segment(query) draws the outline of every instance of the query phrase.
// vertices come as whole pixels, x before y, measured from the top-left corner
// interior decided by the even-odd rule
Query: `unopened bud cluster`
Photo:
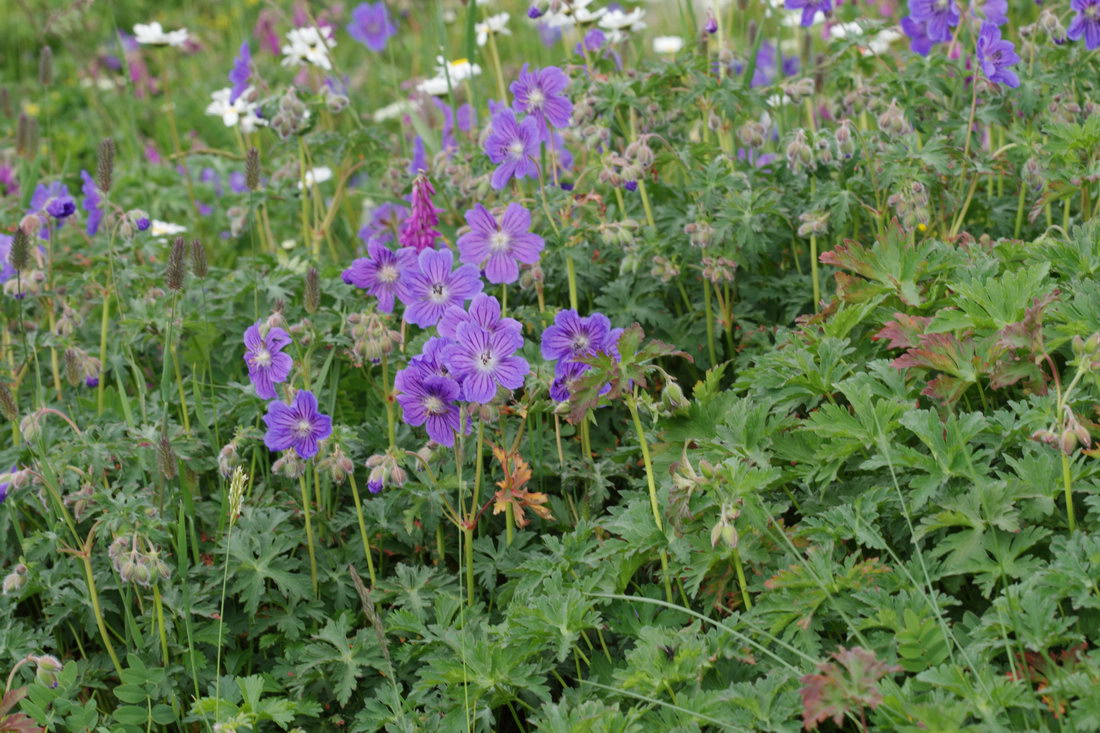
[[[343,452],[342,447],[338,444],[333,444],[331,450],[318,464],[319,469],[328,473],[335,485],[342,485],[350,474],[354,472],[354,462]]]
[[[136,533],[120,535],[108,548],[108,555],[114,568],[123,582],[132,582],[145,587],[150,587],[158,578],[166,580],[170,577],[169,568],[160,557],[159,553],[153,545]]]
[[[927,188],[920,181],[913,181],[901,186],[900,190],[893,194],[887,199],[887,203],[892,207],[902,226],[906,230],[927,226],[930,220],[929,199]]]
[[[400,333],[390,328],[383,316],[373,311],[362,311],[364,312],[350,314],[347,319],[352,345],[348,351],[348,355],[356,366],[362,366],[365,362],[376,363],[385,355],[389,354],[403,341]]]
[[[402,487],[407,480],[407,473],[401,466],[397,457],[393,452],[372,455],[366,462],[366,467],[370,469],[367,486],[371,493],[378,493],[387,486]]]

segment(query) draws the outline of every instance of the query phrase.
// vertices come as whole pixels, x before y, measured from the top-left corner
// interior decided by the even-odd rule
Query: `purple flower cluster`
[[[491,178],[491,185],[498,190],[503,189],[511,179],[537,178],[539,174],[538,159],[541,144],[552,142],[551,127],[560,128],[571,125],[572,103],[565,94],[570,79],[556,66],[532,70],[525,64],[517,80],[509,86],[514,98],[512,109],[497,107],[492,114],[489,133],[485,141],[484,149],[490,160],[498,166]],[[521,121],[516,114],[525,114]]]
[[[251,75],[251,53],[249,44],[247,40],[242,42],[237,56],[228,75],[228,79],[232,85],[229,103],[234,104],[248,88]]]
[[[976,42],[976,52],[978,63],[986,77],[992,82],[1002,84],[1014,88],[1019,86],[1020,82],[1018,75],[1009,68],[1020,61],[1012,43],[1002,39],[1000,29],[992,23],[986,22],[982,26]]]
[[[480,203],[466,213],[466,221],[471,230],[457,239],[461,262],[483,267],[486,279],[491,283],[513,283],[520,277],[518,263],[533,264],[537,262],[544,245],[543,238],[530,232],[531,216],[528,210],[516,203],[509,203],[499,222],[487,208]]]
[[[528,363],[515,353],[524,345],[520,324],[513,319],[503,318],[499,302],[493,297],[480,293],[474,296],[467,311],[459,305],[450,305],[438,324],[439,335],[428,340],[421,354],[411,359],[408,366],[397,373],[395,383],[404,421],[413,426],[424,426],[430,439],[444,446],[453,446],[456,432],[462,429],[460,401],[484,404],[493,400],[499,388],[510,390],[521,388],[529,369]]]
[[[414,248],[418,252],[434,247],[439,234],[435,228],[439,222],[438,211],[434,206],[430,197],[436,192],[426,175],[418,175],[413,184],[411,212],[402,224],[399,236],[401,246]]]
[[[573,385],[583,374],[591,369],[590,365],[580,362],[578,358],[602,353],[609,354],[618,359],[618,342],[623,330],[618,328],[612,329],[609,318],[598,312],[586,317],[580,317],[575,310],[565,310],[558,313],[553,324],[543,331],[541,345],[541,352],[544,359],[557,362],[555,368],[555,378],[550,388],[550,398],[560,402],[570,399]]]

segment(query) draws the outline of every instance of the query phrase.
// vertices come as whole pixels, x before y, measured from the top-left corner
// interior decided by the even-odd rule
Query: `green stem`
[[[306,473],[304,472],[299,478],[301,497],[304,515],[310,564],[312,590],[316,597],[318,594],[318,579],[312,526],[309,494],[306,483]]]
[[[820,305],[820,287],[818,261],[817,246],[816,235],[811,235],[810,240],[811,271],[813,300],[813,308],[815,313],[819,311]]]
[[[84,550],[81,556],[93,610],[99,632],[118,675],[121,679],[122,673],[122,668],[108,633],[99,601],[90,558],[90,544]]]
[[[630,393],[626,400],[632,419],[642,453],[652,511],[658,531],[664,533],[663,524],[660,513],[652,464],[648,445],[634,395]],[[662,548],[660,552],[664,583],[667,602],[672,603],[672,593],[666,551]]]
[[[506,543],[508,547],[512,545],[514,533],[514,511],[512,503],[510,501],[506,506],[505,516],[506,522]]]
[[[396,439],[395,435],[396,425],[394,407],[392,399],[392,386],[389,379],[388,368],[388,360],[387,356],[384,352],[381,359],[382,379],[384,392],[383,397],[386,412],[389,447],[393,451],[396,447]]]
[[[370,545],[367,534],[360,496],[358,489],[356,480],[352,471],[349,475],[356,511],[358,524],[372,587],[376,586],[376,578]]]
[[[1024,214],[1024,210],[1026,199],[1026,195],[1027,185],[1021,179],[1014,229],[1014,238],[1019,238],[1021,232]]]
[[[154,603],[158,626],[158,630],[160,639],[164,666],[169,667],[169,656],[165,626],[162,599],[159,590],[159,584],[153,584],[153,591]]]
[[[740,556],[738,548],[733,549],[734,564],[746,610],[752,608],[752,602],[748,590],[742,562]]]
[[[1072,482],[1069,457],[1063,452],[1061,454],[1062,474],[1066,504],[1067,519],[1070,532],[1074,532],[1076,529],[1075,515],[1072,496]]]
[[[704,275],[703,282],[706,328],[708,353],[712,367],[718,363],[716,352],[711,297],[711,290],[709,281]]]
[[[109,322],[111,290],[106,288],[102,306],[100,344],[100,367],[99,382],[97,386],[97,416],[101,416],[104,412],[105,402],[105,376],[107,360],[107,333]]]
[[[573,259],[566,253],[567,276],[569,292],[569,300],[570,308],[577,312],[578,309],[578,303],[575,267]]]

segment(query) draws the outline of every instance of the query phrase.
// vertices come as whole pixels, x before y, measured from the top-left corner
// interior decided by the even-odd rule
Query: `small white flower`
[[[442,96],[447,94],[453,85],[448,85],[448,80],[444,77],[434,77],[418,82],[416,89],[422,93],[434,96]]]
[[[681,50],[684,44],[683,38],[676,36],[658,36],[653,39],[653,48],[656,53],[663,54],[675,54]]]
[[[605,30],[614,31],[637,31],[645,28],[646,24],[643,19],[645,12],[644,8],[638,7],[628,13],[618,8],[606,11],[599,20],[598,25]]]
[[[575,0],[572,4],[571,12],[574,21],[581,24],[594,22],[601,18],[607,11],[606,7],[597,8],[591,10],[587,8],[594,0]]]
[[[477,34],[476,40],[479,46],[484,46],[487,42],[489,33],[498,34],[511,35],[511,31],[506,27],[511,14],[505,12],[487,17],[484,21],[475,24],[475,30]]]
[[[322,166],[324,167],[317,167],[305,172],[304,179],[305,186],[312,187],[326,181],[332,179],[333,175],[331,168]],[[299,189],[303,188],[303,184],[300,180],[298,184]]]
[[[402,99],[381,108],[375,111],[372,116],[375,122],[380,122],[393,119],[397,119],[414,110],[415,106],[410,100]]]
[[[872,38],[868,44],[870,51],[874,54],[883,54],[897,41],[904,37],[903,33],[894,28],[888,28],[881,31]]]
[[[152,237],[163,238],[183,233],[187,230],[184,226],[153,219],[150,226],[149,232]]]
[[[267,120],[258,116],[257,111],[259,105],[250,101],[254,87],[249,86],[238,98],[235,102],[230,103],[232,88],[225,88],[211,93],[212,102],[206,107],[206,114],[220,116],[227,127],[234,127],[240,125],[242,132],[247,134],[255,131],[257,127],[268,125]]]
[[[448,62],[441,56],[436,56],[437,69],[437,77],[445,77],[449,74],[452,84],[464,81],[481,74],[482,70],[478,64],[472,64],[467,58],[462,58]]]
[[[135,39],[139,44],[146,45],[182,47],[189,39],[189,33],[186,28],[165,32],[159,22],[153,22],[148,24],[135,24],[133,28]]]
[[[289,43],[281,47],[284,58],[281,65],[288,66],[299,66],[305,63],[314,65],[326,70],[332,70],[332,65],[328,50],[337,45],[331,28],[327,26],[297,28],[287,32],[286,37]]]

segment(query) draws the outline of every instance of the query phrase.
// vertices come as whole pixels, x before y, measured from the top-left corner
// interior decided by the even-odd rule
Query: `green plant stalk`
[[[752,602],[748,590],[742,562],[738,548],[734,547],[733,552],[734,564],[740,587],[743,601],[745,605],[746,609],[752,610]]]
[[[1024,213],[1024,209],[1026,201],[1026,184],[1021,180],[1016,213],[1013,238],[1019,238],[1022,228]]]
[[[575,267],[573,260],[567,253],[566,255],[567,277],[568,283],[570,308],[577,312],[578,304],[577,289]]]
[[[389,379],[388,358],[384,352],[381,359],[381,364],[383,388],[383,400],[386,412],[389,447],[392,450],[396,448],[396,439],[395,435],[396,427],[394,408],[391,397],[392,393],[392,386]]]
[[[105,373],[107,361],[107,333],[109,322],[111,290],[105,289],[101,315],[100,352],[100,373],[97,388],[97,416],[101,416],[105,408]]]
[[[1061,455],[1062,476],[1066,503],[1066,509],[1068,526],[1071,533],[1076,531],[1075,513],[1073,504],[1072,493],[1072,481],[1069,457],[1064,452],[1060,451]]]
[[[819,311],[821,299],[816,235],[811,235],[810,240],[811,271],[813,300],[813,308],[815,313]]]
[[[304,515],[310,565],[312,590],[316,597],[318,594],[318,581],[314,542],[312,527],[309,493],[306,484],[305,472],[299,478],[300,489]]]
[[[703,280],[704,299],[706,326],[708,353],[712,367],[718,363],[716,352],[711,297],[711,292],[709,280],[704,275]]]
[[[90,542],[81,554],[85,575],[96,623],[105,647],[120,679],[122,675],[122,668],[109,636],[98,597],[98,593],[94,579],[90,556]]]
[[[642,453],[646,476],[651,506],[657,529],[663,534],[663,524],[660,513],[651,459],[648,445],[634,395],[630,393],[626,400],[632,419]],[[667,602],[672,603],[672,594],[667,555],[666,551],[662,548],[660,554],[666,598]]]
[[[171,354],[175,379],[180,403],[182,421],[185,433],[190,434],[191,431],[190,426],[188,404],[186,399],[181,370],[178,357],[177,345],[174,339],[171,345]]]
[[[235,521],[231,518],[230,524],[226,539],[226,549],[221,590],[221,595],[219,607],[217,644],[215,674],[215,721],[219,721],[220,697],[220,662],[222,651],[222,642],[224,623],[224,613],[229,564],[229,549],[232,532]]]
[[[154,583],[153,588],[153,593],[154,603],[161,646],[163,661],[165,667],[169,667],[169,656],[166,632],[164,618],[163,605],[158,583]]]
[[[376,586],[376,578],[372,555],[365,524],[361,501],[353,471],[349,475],[355,505],[358,524],[372,587]]]

